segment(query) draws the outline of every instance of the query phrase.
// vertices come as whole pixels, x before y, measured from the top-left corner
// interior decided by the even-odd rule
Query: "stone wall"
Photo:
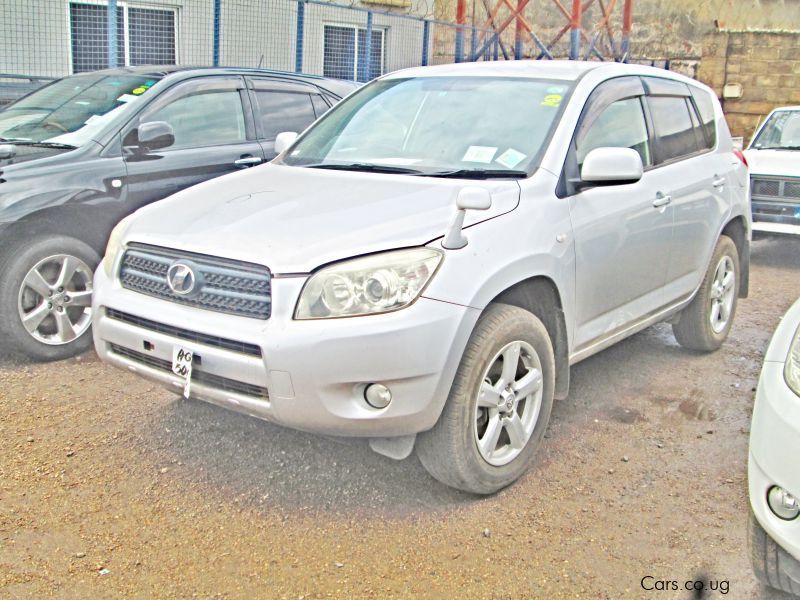
[[[721,98],[730,128],[734,136],[742,136],[747,142],[760,121],[775,107],[800,103],[800,31],[747,31],[722,30],[705,35],[703,42],[702,56],[696,78],[712,87]],[[727,84],[739,84],[742,88],[741,98],[723,98],[723,87]]]

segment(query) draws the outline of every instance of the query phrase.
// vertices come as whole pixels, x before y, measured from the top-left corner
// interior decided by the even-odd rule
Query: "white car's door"
[[[644,89],[638,77],[612,79],[597,88],[587,103],[565,165],[576,256],[576,291],[573,351],[578,354],[596,341],[637,322],[662,304],[662,289],[666,280],[672,244],[673,209],[661,196],[652,170],[653,158],[643,101]],[[645,171],[641,181],[631,184],[583,188],[578,181],[581,164],[590,150],[601,147],[630,147],[640,154]]]

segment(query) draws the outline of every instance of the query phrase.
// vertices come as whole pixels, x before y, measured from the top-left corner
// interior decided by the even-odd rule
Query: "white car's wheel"
[[[441,417],[433,429],[420,435],[417,444],[418,457],[431,475],[447,485],[478,494],[492,493],[510,484],[522,475],[530,464],[548,423],[553,399],[555,366],[552,343],[542,322],[530,312],[510,305],[496,304],[489,306],[478,322],[467,346]]]
[[[738,252],[734,243],[729,237],[723,235],[719,238],[708,269],[697,294],[690,304],[681,312],[679,321],[672,328],[678,342],[683,346],[690,349],[707,352],[717,350],[727,338],[733,322],[737,305],[740,273]]]
[[[749,519],[749,545],[751,561],[756,577],[766,586],[785,592],[796,598],[800,598],[800,563],[774,542],[751,513]]]

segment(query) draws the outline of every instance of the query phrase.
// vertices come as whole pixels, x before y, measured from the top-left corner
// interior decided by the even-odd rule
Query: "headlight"
[[[324,268],[310,277],[303,288],[295,313],[295,319],[311,319],[344,317],[383,313],[398,310],[412,304],[423,290],[437,269],[444,255],[440,250],[426,248],[414,249],[393,251],[345,261]]]
[[[793,339],[786,361],[784,371],[785,380],[788,386],[800,397],[800,329],[799,327]]]
[[[129,226],[133,215],[129,215],[123,219],[115,226],[110,235],[102,263],[104,271],[109,278],[112,278],[114,274],[113,272],[119,250],[121,249],[123,238]]]

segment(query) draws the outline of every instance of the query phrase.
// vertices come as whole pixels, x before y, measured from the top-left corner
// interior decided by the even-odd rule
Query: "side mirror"
[[[491,207],[492,201],[490,192],[483,188],[475,186],[468,186],[461,189],[458,194],[456,201],[456,206],[457,210],[453,220],[445,235],[445,239],[442,242],[442,246],[447,249],[459,249],[465,247],[468,242],[462,231],[465,216],[467,210],[487,210]]]
[[[280,132],[276,137],[274,144],[274,151],[278,154],[282,153],[292,145],[298,136],[298,132]]]
[[[590,151],[584,160],[581,171],[581,181],[586,184],[612,185],[629,184],[640,180],[643,173],[643,165],[639,153],[629,148],[600,147]]]
[[[172,127],[169,123],[162,121],[153,121],[140,124],[137,131],[138,142],[138,146],[145,150],[156,150],[168,147],[175,143],[174,131]]]

